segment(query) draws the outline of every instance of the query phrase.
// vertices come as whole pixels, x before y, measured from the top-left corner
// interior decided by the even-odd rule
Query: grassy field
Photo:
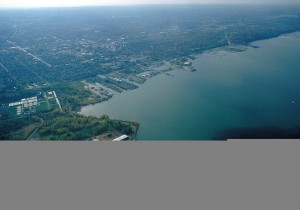
[[[5,108],[8,114],[9,118],[16,118],[17,116],[17,106],[13,106],[9,107],[8,104],[5,106]]]
[[[40,102],[40,105],[36,107],[36,111],[39,112],[45,111],[50,109],[47,103],[48,102]]]

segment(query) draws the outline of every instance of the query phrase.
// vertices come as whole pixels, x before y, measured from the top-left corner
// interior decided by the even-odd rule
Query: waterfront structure
[[[128,140],[129,137],[127,135],[123,135],[119,137],[111,141],[123,141]]]

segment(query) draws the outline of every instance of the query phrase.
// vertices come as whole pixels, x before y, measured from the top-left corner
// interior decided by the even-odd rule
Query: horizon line
[[[43,6],[0,6],[0,10],[3,9],[37,9],[66,8],[75,8],[86,7],[84,8],[91,7],[122,7],[141,6],[172,6],[193,5],[242,5],[255,5],[260,6],[267,5],[265,6],[285,5],[300,5],[300,2],[291,2],[285,3],[281,2],[265,3],[251,3],[247,2],[241,3],[186,3],[181,2],[177,3],[147,3],[129,4],[131,3],[125,4],[104,4],[84,5],[63,5]]]

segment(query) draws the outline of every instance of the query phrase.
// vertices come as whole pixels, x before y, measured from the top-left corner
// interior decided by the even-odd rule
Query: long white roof
[[[121,141],[129,137],[127,135],[123,135],[111,141]]]

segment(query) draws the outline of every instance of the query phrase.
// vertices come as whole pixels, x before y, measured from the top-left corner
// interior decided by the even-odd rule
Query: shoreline
[[[240,44],[234,44],[230,46],[228,45],[226,45],[205,50],[202,52],[198,54],[194,54],[194,53],[184,56],[183,58],[189,57],[193,57],[195,58],[190,60],[195,60],[200,57],[199,56],[213,52],[224,51],[224,50],[228,52],[243,52],[250,48],[260,48],[254,45],[253,44],[253,43],[270,40],[275,39],[286,36],[289,36],[293,34],[299,33],[299,37],[300,35],[300,31],[293,31],[295,32],[286,33],[273,37],[269,38],[256,40],[248,43],[244,45]],[[92,105],[94,105],[106,102],[112,99],[113,97],[113,96],[109,98],[98,103],[85,105],[78,107],[77,112],[78,113],[82,112],[82,108]],[[150,77],[150,79],[157,76],[162,74],[167,75],[169,71],[170,72],[177,70],[186,70],[183,68],[176,68],[163,72],[159,72],[159,73],[155,75]],[[231,47],[233,48],[238,47],[242,47],[246,48],[244,50],[236,51],[229,51],[225,49],[227,47]],[[144,83],[137,87],[139,88],[145,84],[148,80],[148,78]],[[122,94],[122,91],[121,93],[117,93],[117,95],[120,94]],[[126,92],[129,91],[133,91],[131,90],[127,90]],[[105,87],[108,89],[110,88]]]
[[[259,45],[259,50],[260,46],[259,42],[263,42],[264,41],[277,39],[281,37],[287,37],[291,36],[292,37],[296,37],[300,36],[300,31],[296,31],[291,33],[282,34],[279,36],[274,37],[266,39],[261,40],[257,40],[249,43],[246,45],[241,45],[245,47],[245,52],[248,48],[250,50],[254,46],[255,49],[256,48],[255,45]],[[225,50],[224,49],[224,45],[223,47],[213,48],[209,50],[207,50],[199,54],[196,54],[199,56],[205,54],[210,53],[213,51]],[[97,110],[95,107],[94,111],[91,105],[91,109],[88,108],[86,112],[86,113],[90,111],[90,114],[88,115],[92,115],[97,116],[98,111]],[[116,119],[123,119],[122,117],[118,118],[118,116],[113,117]],[[111,113],[106,109],[105,110],[107,111],[104,111],[106,114]],[[143,123],[139,120],[135,120],[138,121],[139,123]],[[176,69],[180,71],[182,71],[182,69],[181,69]],[[138,136],[139,134],[137,133],[136,135]],[[175,68],[174,71],[176,71],[176,70]],[[100,112],[98,113],[101,113],[101,109]],[[198,58],[199,57],[195,58],[198,59]],[[106,107],[106,105],[103,106]],[[83,106],[86,107],[88,106]],[[110,114],[108,115],[111,116]],[[251,46],[252,44],[253,46]],[[99,104],[101,104],[100,102]],[[226,46],[225,47],[226,49]],[[93,115],[92,113],[93,112]]]
[[[244,45],[240,44],[236,44],[230,45],[232,46],[226,45],[209,49],[205,50],[201,53],[197,54],[191,54],[187,56],[201,56],[201,55],[216,51],[220,51],[225,49],[227,47],[233,47],[231,48],[238,47],[245,47],[245,50],[239,51],[235,51],[237,52],[241,52],[245,51],[250,48],[260,48],[252,44],[254,43],[264,41],[275,39],[286,36],[288,36],[299,33],[299,37],[300,35],[300,30],[292,32],[280,34],[280,35],[264,39],[260,39],[253,41],[250,42]],[[229,51],[232,52],[234,51]]]

